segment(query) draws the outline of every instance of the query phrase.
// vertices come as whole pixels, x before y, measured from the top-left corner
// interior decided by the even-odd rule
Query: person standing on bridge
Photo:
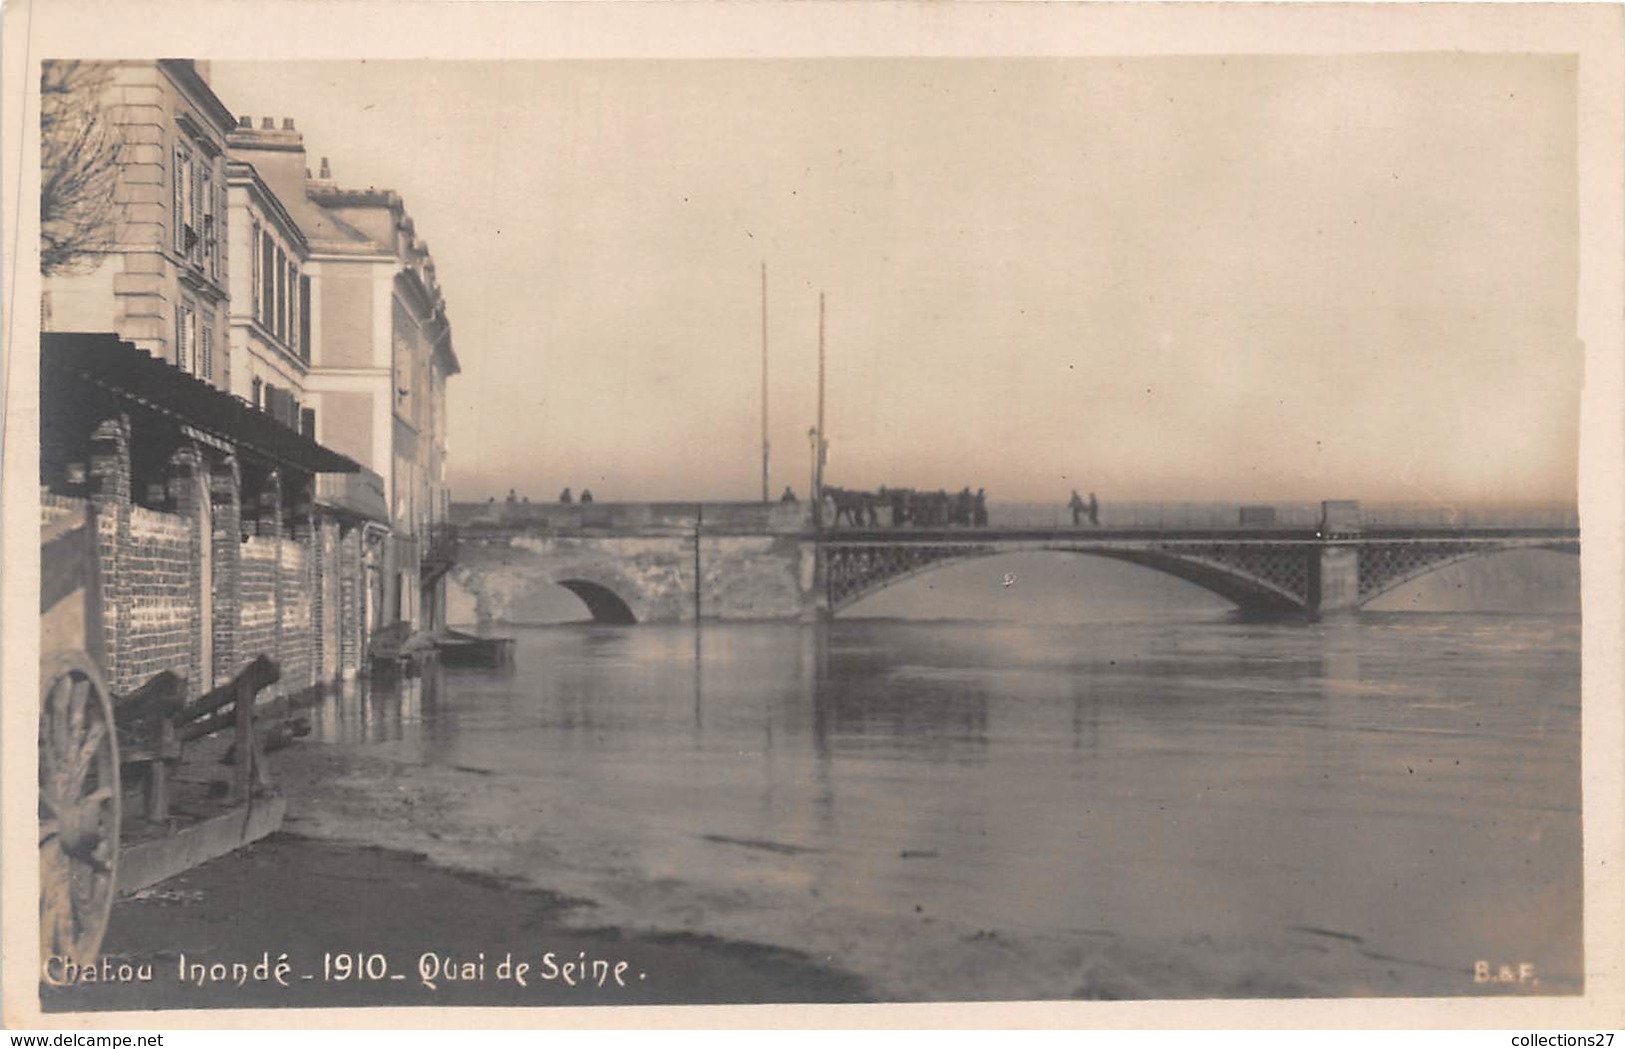
[[[1082,522],[1082,517],[1086,509],[1086,505],[1075,488],[1071,494],[1071,498],[1068,506],[1071,511],[1073,519],[1073,523],[1075,527],[1080,526]]]
[[[1089,519],[1092,526],[1098,528],[1100,524],[1099,517],[1099,504],[1095,493],[1091,492],[1089,497],[1087,510]]]
[[[580,502],[584,504],[593,502],[593,496],[590,489],[584,488],[580,497]]]
[[[794,504],[798,502],[798,499],[790,486],[786,485],[783,493],[780,498],[781,503]]]
[[[560,504],[570,504],[574,502],[571,489],[567,487],[564,488],[559,497]]]

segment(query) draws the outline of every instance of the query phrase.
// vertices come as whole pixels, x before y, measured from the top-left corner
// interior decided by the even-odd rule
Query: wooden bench
[[[167,821],[170,797],[168,776],[181,758],[182,748],[176,725],[177,718],[185,706],[186,678],[171,671],[164,671],[154,676],[132,693],[113,699],[120,765],[126,768],[134,766],[145,769],[145,818],[156,823]]]
[[[133,692],[113,701],[118,734],[120,766],[145,768],[146,818],[157,823],[168,819],[170,797],[169,776],[181,758],[183,744],[228,727],[235,726],[236,781],[233,793],[238,800],[247,799],[255,787],[270,788],[271,782],[260,740],[254,726],[254,707],[258,693],[281,678],[277,663],[263,654],[246,664],[231,680],[209,691],[190,704],[185,704],[186,677],[164,670]]]

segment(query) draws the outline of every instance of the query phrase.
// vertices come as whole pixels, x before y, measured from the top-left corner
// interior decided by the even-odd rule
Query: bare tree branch
[[[112,81],[112,68],[102,63],[48,61],[44,63],[41,86],[41,268],[44,275],[76,272],[90,265],[113,245],[118,218],[115,198],[121,142],[118,128],[111,122],[104,105],[104,96]]]

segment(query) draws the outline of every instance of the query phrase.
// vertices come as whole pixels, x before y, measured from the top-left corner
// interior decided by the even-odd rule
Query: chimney
[[[291,131],[295,130],[295,123],[293,118],[283,118],[282,130]]]
[[[320,159],[319,178],[323,180],[329,180],[332,178],[329,163],[329,158],[324,156]]]

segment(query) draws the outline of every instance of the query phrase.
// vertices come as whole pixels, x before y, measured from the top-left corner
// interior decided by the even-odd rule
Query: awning
[[[206,382],[176,368],[112,334],[41,333],[41,377],[42,413],[51,412],[53,399],[73,396],[72,383],[88,383],[229,443],[280,464],[312,473],[350,473],[363,469],[358,463],[325,447]]]

